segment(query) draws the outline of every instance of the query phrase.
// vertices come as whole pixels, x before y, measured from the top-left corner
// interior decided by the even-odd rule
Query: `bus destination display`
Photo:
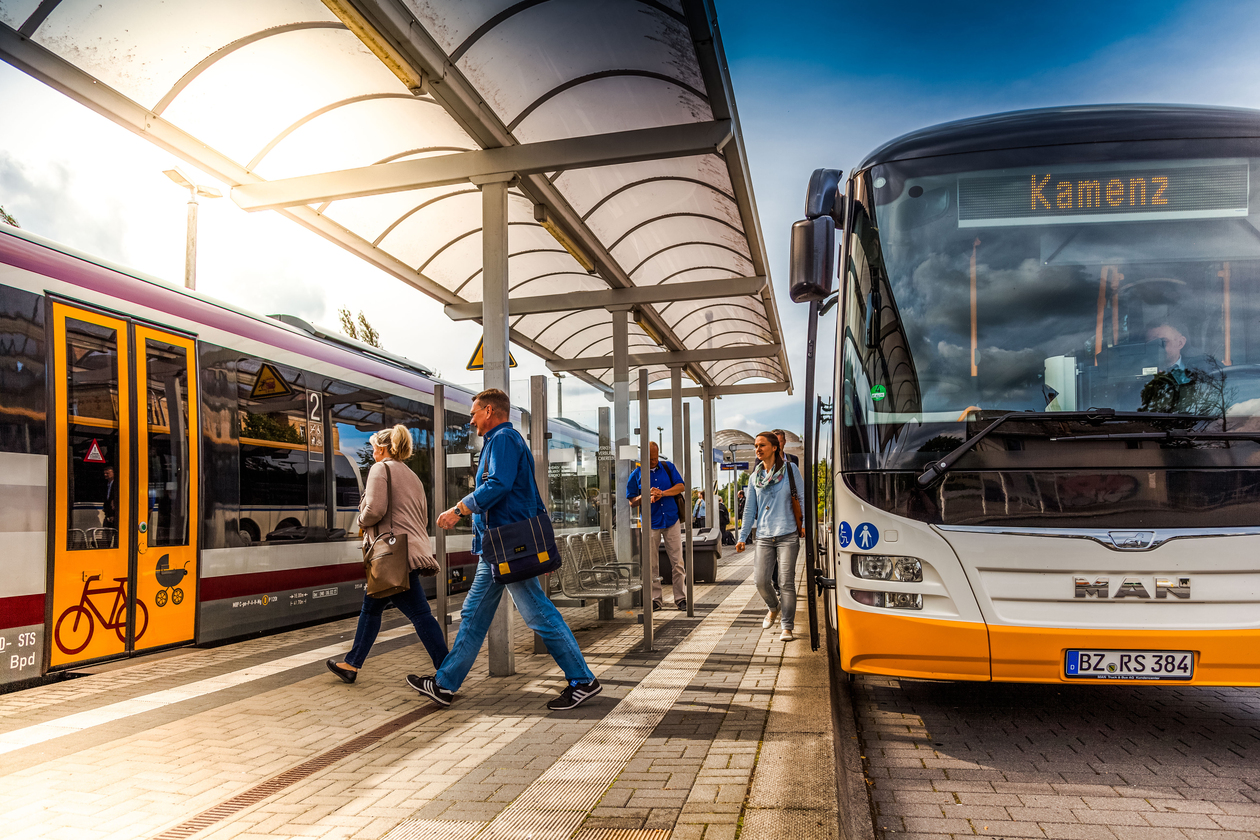
[[[1169,219],[1223,218],[1247,215],[1249,172],[1247,163],[1185,167],[1171,166],[1136,169],[1057,171],[1050,167],[1030,174],[980,178],[960,178],[958,184],[958,218],[960,227],[982,227],[1045,224],[1070,224]]]

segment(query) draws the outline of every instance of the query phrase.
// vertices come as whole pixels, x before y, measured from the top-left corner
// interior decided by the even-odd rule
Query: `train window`
[[[468,414],[450,409],[449,404],[445,413],[446,426],[443,432],[443,442],[446,453],[446,499],[448,507],[453,505],[475,489],[475,466],[474,455],[479,449],[479,440],[469,425],[471,419]],[[472,531],[471,517],[462,517],[455,528],[447,533],[470,535]]]
[[[308,475],[310,467],[307,436],[307,394],[300,371],[258,359],[242,358],[237,363],[237,397],[239,416],[240,469],[240,530],[254,540],[276,543],[309,541],[327,528],[323,521],[314,521],[308,505]]]
[[[0,451],[41,455],[47,454],[45,390],[44,298],[16,289],[0,286],[0,412]]]
[[[433,484],[432,454],[433,450],[433,406],[390,396],[385,402],[385,427],[391,427],[399,423],[408,428],[411,434],[413,453],[405,463],[419,478],[426,492],[426,501],[429,514],[428,528],[431,534],[435,526],[436,514],[432,506]]]
[[[67,317],[66,322],[66,354],[69,423],[67,453],[69,460],[66,489],[69,506],[67,545],[70,550],[117,547],[120,490],[117,471],[119,436],[118,409],[119,405],[117,330]]]
[[[189,467],[187,351],[183,348],[146,338],[145,343],[146,401],[148,440],[148,543],[153,546],[175,546],[188,544],[189,514]]]
[[[325,396],[331,416],[331,452],[334,488],[334,531],[342,530],[346,539],[358,538],[356,523],[361,496],[369,470],[373,463],[372,450],[368,440],[372,433],[385,427],[384,394],[341,382],[325,383]]]

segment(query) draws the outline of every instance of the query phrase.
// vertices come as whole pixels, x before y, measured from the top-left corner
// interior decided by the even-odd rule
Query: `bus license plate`
[[[1187,681],[1193,678],[1194,657],[1191,651],[1149,650],[1098,650],[1077,649],[1066,651],[1065,676],[1070,679],[1125,680],[1170,680]]]

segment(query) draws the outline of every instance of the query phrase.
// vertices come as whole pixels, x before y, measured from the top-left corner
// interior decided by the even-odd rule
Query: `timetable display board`
[[[1198,219],[1246,216],[1248,212],[1249,165],[1245,162],[1191,166],[1170,165],[1128,168],[1078,170],[1049,167],[1028,173],[1006,176],[960,177],[957,188],[958,226],[979,227],[1096,223],[1168,219]]]

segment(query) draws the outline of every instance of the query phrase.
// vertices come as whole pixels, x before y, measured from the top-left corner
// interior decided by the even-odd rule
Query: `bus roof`
[[[1034,109],[1001,113],[944,123],[905,134],[878,147],[856,169],[860,171],[881,163],[927,157],[1043,146],[1140,140],[1202,139],[1224,137],[1260,138],[1260,110],[1210,106],[1146,104],[1110,104]]]

